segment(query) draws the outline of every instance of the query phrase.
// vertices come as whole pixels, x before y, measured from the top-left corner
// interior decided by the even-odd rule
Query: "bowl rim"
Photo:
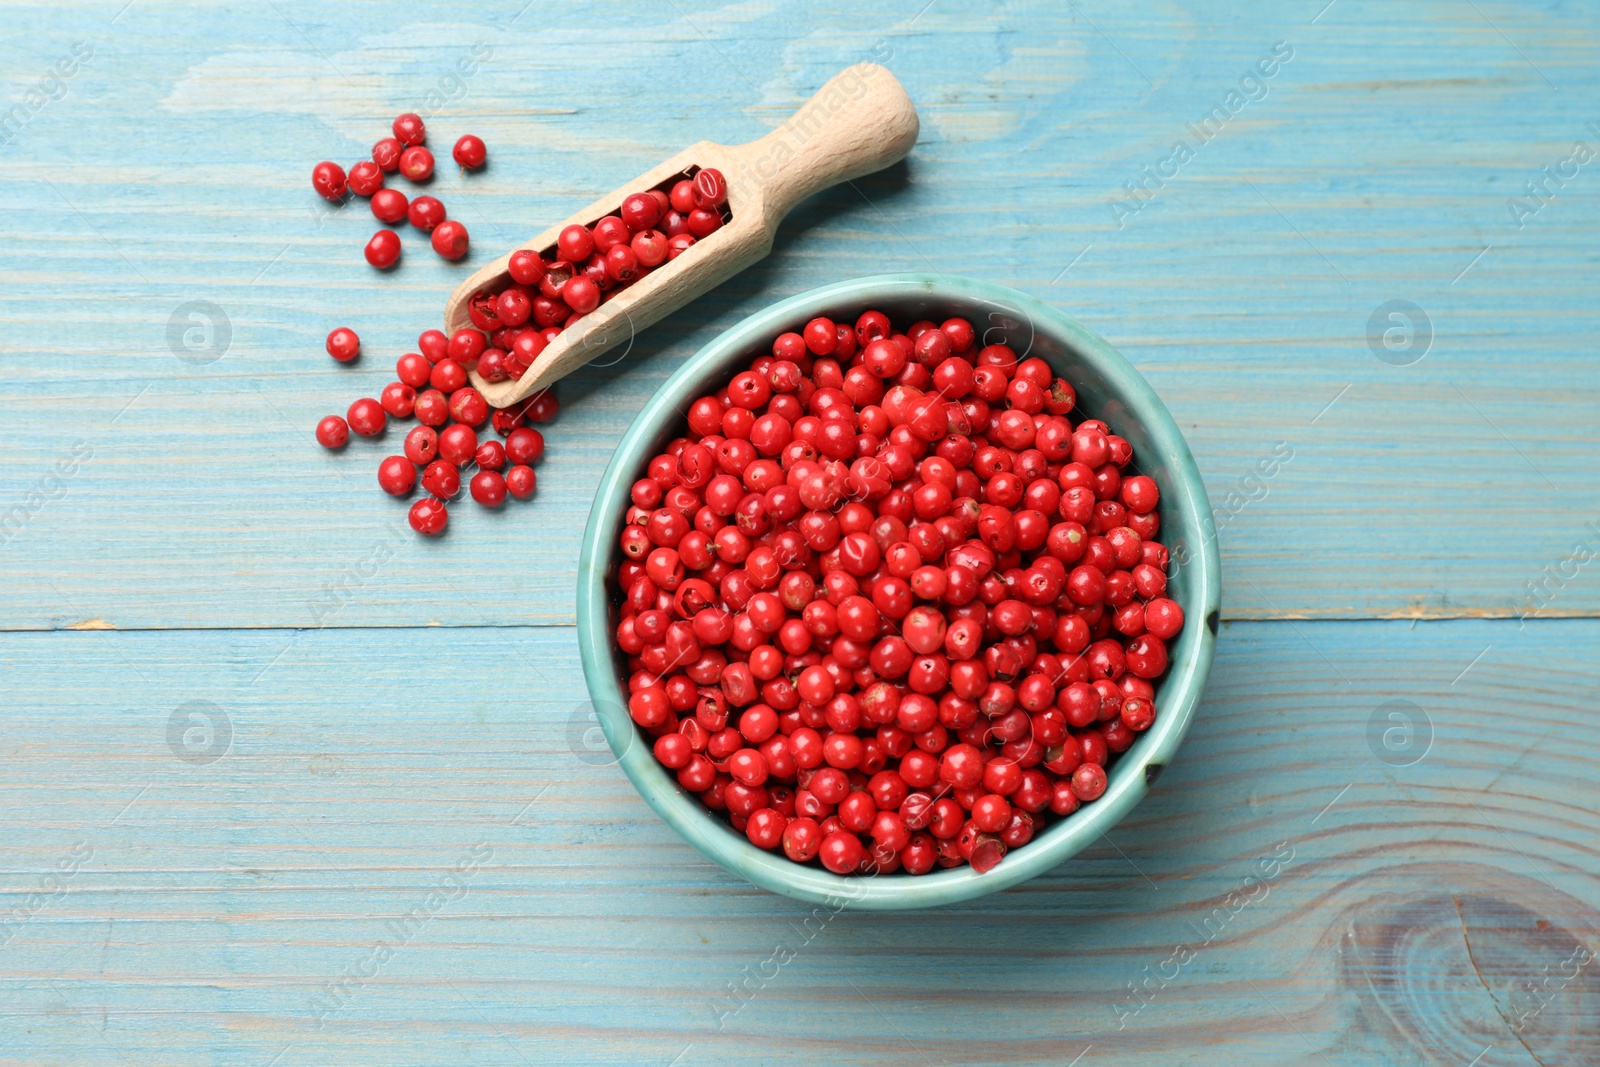
[[[641,795],[657,814],[703,855],[757,885],[785,896],[838,909],[887,910],[922,908],[963,901],[1013,886],[1054,868],[1099,838],[1135,807],[1179,747],[1199,703],[1213,657],[1220,597],[1220,563],[1210,505],[1194,459],[1170,413],[1143,376],[1107,341],[1063,313],[1024,293],[986,281],[927,273],[895,273],[848,279],[802,292],[757,311],[720,334],[683,363],[651,397],[623,435],[596,490],[580,551],[576,608],[580,658],[593,708],[614,756]],[[1198,639],[1184,644],[1162,682],[1162,716],[1113,766],[1106,794],[1008,855],[1005,861],[982,875],[964,866],[917,876],[839,876],[760,849],[704,809],[657,762],[629,716],[618,677],[605,576],[632,486],[648,450],[660,441],[665,421],[684,419],[687,406],[729,363],[771,343],[771,338],[831,307],[860,306],[911,296],[1003,309],[1024,317],[1035,331],[1047,333],[1097,369],[1155,444],[1178,495],[1176,513],[1163,512],[1171,534],[1174,515],[1195,572],[1185,620]]]

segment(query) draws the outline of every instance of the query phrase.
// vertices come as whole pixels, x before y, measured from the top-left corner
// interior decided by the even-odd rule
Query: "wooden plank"
[[[870,5],[772,3],[476,10],[469,20],[402,1],[383,17],[295,0],[244,9],[108,4],[9,9],[0,257],[0,393],[12,430],[0,478],[0,632],[0,646],[0,1063],[785,1063],[1472,1064],[1600,1063],[1599,915],[1593,646],[1600,601],[1581,543],[1597,544],[1600,371],[1592,360],[1596,162],[1571,168],[1574,141],[1600,148],[1593,58],[1600,12],[1569,5],[1226,5],[916,3],[891,16]],[[1121,346],[1169,402],[1221,510],[1226,619],[1540,614],[1530,622],[1225,622],[1210,695],[1181,756],[1149,799],[1099,847],[1009,893],[929,915],[829,915],[758,891],[702,860],[656,819],[593,742],[570,623],[577,539],[593,485],[633,413],[688,353],[770,300],[851,274],[930,268],[998,279],[1059,305]],[[695,140],[759,137],[843,65],[885,63],[918,101],[924,133],[908,165],[802,204],[766,262],[638,338],[625,359],[566,382],[536,505],[494,516],[466,506],[443,543],[418,542],[370,476],[395,437],[330,460],[310,442],[314,419],[376,390],[467,269]],[[402,270],[376,280],[357,257],[374,225],[360,201],[330,214],[305,186],[316,158],[356,159],[400,109],[427,112],[437,151],[469,128],[490,142],[491,168],[465,179],[446,163],[430,190],[473,229],[474,254],[445,265],[409,234]],[[1395,299],[1422,307],[1433,338],[1420,361],[1369,343],[1369,317]],[[194,300],[219,308],[229,342],[197,353],[170,339]],[[320,339],[340,323],[360,329],[369,354],[353,369],[326,360]],[[1192,127],[1241,86],[1251,98],[1212,135]],[[1257,90],[1240,80],[1282,40],[1295,50]],[[1294,454],[1270,479],[1246,479],[1280,441]],[[599,39],[629,56],[594,77]],[[1149,179],[1184,139],[1193,156]],[[67,57],[80,60],[59,85],[41,79]]]
[[[0,1061],[22,1063],[178,1062],[555,1063],[1056,1063],[1107,1064],[1468,1064],[1590,1063],[1600,1054],[1595,968],[1571,962],[1576,948],[1600,949],[1600,815],[1591,775],[1600,751],[1591,663],[1600,621],[1533,622],[1226,624],[1208,697],[1182,752],[1147,801],[1105,841],[1047,876],[999,896],[929,914],[828,914],[758,891],[702,860],[649,812],[620,773],[587,747],[576,656],[569,628],[8,634],[0,638],[0,910]],[[168,738],[174,711],[206,701],[218,730]],[[1396,699],[1414,703],[1409,736],[1385,716]]]
[[[1150,377],[1188,435],[1224,522],[1225,616],[1240,618],[1593,614],[1600,587],[1571,557],[1600,521],[1600,486],[1593,477],[1600,371],[1594,359],[1594,165],[1556,183],[1536,213],[1515,219],[1507,202],[1594,134],[1596,11],[1579,7],[1399,6],[1344,0],[1323,12],[1199,3],[1187,17],[1102,2],[973,9],[951,2],[890,16],[844,3],[629,9],[621,34],[631,62],[592,78],[595,11],[581,6],[439,24],[436,11],[397,4],[380,30],[366,16],[297,1],[225,13],[143,0],[126,10],[23,8],[13,94],[82,39],[95,53],[7,143],[7,211],[0,215],[0,399],[10,416],[8,462],[0,467],[0,515],[24,514],[0,555],[1,628],[321,626],[329,593],[376,569],[335,613],[338,626],[570,622],[577,535],[597,473],[642,400],[700,343],[771,300],[841,276],[899,269],[949,270],[1000,280],[1058,304],[1113,340]],[[625,360],[568,382],[536,505],[493,517],[466,506],[444,544],[419,544],[388,529],[403,511],[372,488],[377,458],[398,444],[362,442],[332,461],[310,441],[315,419],[383,386],[391,360],[437,318],[450,287],[507,243],[704,136],[734,143],[762,134],[839,67],[865,58],[887,63],[919,102],[925,131],[907,166],[815,198],[786,223],[771,259],[640,337]],[[401,271],[375,279],[358,257],[373,224],[359,201],[329,215],[306,185],[316,158],[356,159],[395,113],[441,90],[450,98],[431,118],[437,147],[470,128],[490,141],[489,171],[463,179],[446,164],[431,189],[473,230],[476,250],[464,265],[445,265],[410,235]],[[1422,306],[1436,336],[1420,363],[1393,367],[1368,350],[1368,316],[1391,299]],[[174,312],[194,299],[221,307],[232,338],[214,363],[168,347]],[[1208,141],[1190,131],[1281,40],[1295,55]],[[1194,155],[1132,211],[1120,197],[1183,138]],[[321,355],[322,335],[340,323],[358,328],[370,353],[348,370]],[[1295,458],[1264,483],[1251,473],[1281,440]],[[64,483],[50,479],[78,441],[94,452]],[[1525,587],[1559,571],[1534,602]]]

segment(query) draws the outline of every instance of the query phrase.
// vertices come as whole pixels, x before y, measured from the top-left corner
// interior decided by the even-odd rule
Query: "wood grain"
[[[116,3],[8,7],[0,97],[0,397],[9,431],[0,500],[0,1064],[919,1064],[1562,1065],[1600,1062],[1600,989],[1583,954],[1600,950],[1597,694],[1600,369],[1594,358],[1598,162],[1572,166],[1575,141],[1596,148],[1599,11],[1572,3],[1109,3],[730,4],[344,7],[293,0],[232,7]],[[1148,800],[1099,847],[1016,891],[930,915],[814,915],[711,867],[651,815],[590,732],[571,626],[578,536],[599,474],[636,410],[687,355],[753,310],[828,280],[892,270],[943,270],[1002,281],[1056,304],[1114,342],[1146,374],[1187,434],[1220,515],[1225,619],[1208,699],[1180,756]],[[399,433],[329,457],[312,444],[315,420],[379,389],[457,284],[499,250],[699,139],[741,144],[768,133],[838,69],[870,60],[902,81],[924,121],[907,162],[804,200],[778,230],[771,256],[564,381],[536,502],[498,514],[460,507],[444,541],[420,542],[372,482]],[[402,109],[426,115],[436,149],[471,131],[490,145],[485,172],[441,168],[429,190],[472,230],[474,253],[449,265],[407,231],[400,270],[375,278],[359,257],[374,223],[359,202],[331,212],[307,186],[316,159],[360,159]],[[1368,341],[1373,312],[1402,299],[1428,316],[1420,360]],[[332,326],[357,328],[366,354],[346,369],[321,353]],[[1256,464],[1285,446],[1293,457],[1264,478]]]
[[[995,897],[927,914],[826,914],[754,889],[706,861],[664,827],[590,737],[568,628],[428,629],[10,635],[1,646],[8,689],[0,731],[0,901],[14,910],[75,847],[93,853],[0,947],[0,1056],[33,1063],[194,1062],[299,1063],[666,1063],[692,1045],[678,1062],[1067,1063],[1092,1043],[1087,1063],[1243,1063],[1446,1063],[1529,1064],[1511,1030],[1536,1001],[1526,986],[1557,974],[1577,944],[1600,949],[1600,807],[1590,780],[1600,749],[1593,671],[1580,661],[1600,622],[1531,623],[1525,645],[1503,647],[1504,623],[1241,623],[1223,627],[1212,687],[1183,749],[1146,802],[1104,842],[1041,879]],[[1545,1064],[1594,1062],[1600,988],[1590,967],[1550,984],[1522,1036]],[[1411,767],[1382,763],[1367,742],[1374,711],[1395,698],[1413,701],[1431,721],[1432,747]],[[231,729],[231,745],[207,764],[204,734],[169,745],[170,716],[200,700]],[[382,966],[363,964],[380,940],[394,947]],[[1171,979],[1134,999],[1148,969]],[[1165,964],[1181,944],[1195,952],[1189,965]],[[340,995],[323,987],[366,966]],[[750,982],[743,1009],[728,985]],[[778,944],[795,958],[765,964]],[[1458,677],[1486,643],[1497,647]]]
[[[748,141],[775,125],[844,64],[876,58],[905,83],[925,121],[908,163],[799,204],[768,259],[565,383],[536,505],[489,517],[467,507],[444,545],[419,546],[340,616],[344,625],[482,624],[430,562],[447,558],[457,587],[499,594],[490,621],[569,621],[579,521],[611,448],[648,393],[702,342],[771,300],[844,276],[899,269],[945,270],[1003,281],[1055,303],[1116,343],[1153,382],[1189,438],[1217,507],[1237,492],[1221,534],[1228,618],[1510,615],[1529,609],[1525,584],[1563,563],[1600,513],[1592,460],[1600,433],[1600,367],[1591,357],[1597,200],[1587,166],[1518,230],[1506,202],[1587,134],[1597,73],[1585,54],[1600,18],[1588,9],[1337,3],[1313,25],[1298,5],[1244,16],[1221,3],[1141,11],[1100,3],[981,8],[952,1],[895,17],[831,4],[806,11],[827,33],[796,31],[792,6],[631,10],[633,64],[605,78],[588,78],[593,10],[481,13],[423,29],[435,10],[398,4],[382,29],[298,3],[211,18],[205,39],[165,35],[186,9],[142,0],[112,25],[87,12],[37,11],[15,69],[44,67],[81,36],[97,54],[7,146],[9,210],[0,219],[1,400],[11,419],[11,451],[0,471],[0,514],[20,504],[78,439],[94,444],[97,458],[5,545],[0,626],[33,630],[101,618],[118,627],[308,626],[307,594],[365,556],[397,513],[373,486],[376,462],[399,441],[363,442],[331,461],[310,443],[315,420],[383,387],[395,358],[438,321],[446,294],[488,256],[696,140]],[[328,215],[305,178],[315,158],[357,159],[402,107],[419,107],[451,75],[464,94],[429,118],[441,143],[471,129],[491,143],[488,170],[463,177],[445,165],[430,189],[472,230],[476,250],[463,265],[443,263],[412,233],[399,271],[377,278],[359,258],[374,224],[359,201]],[[1120,230],[1108,208],[1281,39],[1295,57]],[[1367,347],[1367,317],[1391,298],[1423,306],[1437,335],[1426,358],[1407,368],[1380,363]],[[213,364],[180,361],[167,346],[172,312],[195,298],[219,304],[232,324],[229,350]],[[1548,602],[1546,616],[1600,610],[1600,584],[1587,569]],[[356,327],[368,353],[354,368],[335,367],[320,348],[333,325]],[[1281,440],[1296,456],[1263,490],[1245,480]],[[493,51],[469,79],[453,73],[478,40]]]

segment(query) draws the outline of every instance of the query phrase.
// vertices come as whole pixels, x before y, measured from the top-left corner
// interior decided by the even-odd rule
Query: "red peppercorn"
[[[811,353],[818,356],[830,356],[838,349],[838,328],[830,319],[819,317],[809,321],[802,332],[806,349]]]
[[[454,220],[448,220],[436,226],[432,232],[431,243],[435,252],[449,260],[458,260],[467,254],[469,243],[469,235],[464,225]]]
[[[396,376],[403,383],[415,389],[419,389],[428,385],[432,367],[427,358],[418,353],[408,353],[399,358],[396,365]]]
[[[1163,597],[1152,600],[1145,606],[1144,617],[1146,631],[1152,636],[1164,641],[1176,636],[1183,626],[1184,616],[1181,606],[1174,601]]]
[[[327,353],[337,361],[347,363],[352,361],[359,355],[360,343],[358,335],[349,328],[341,327],[335,329],[328,334],[325,345]]]
[[[468,380],[466,371],[461,363],[452,358],[447,358],[432,366],[430,373],[430,383],[433,388],[447,394],[466,386]]]
[[[436,427],[443,426],[449,417],[448,402],[444,394],[438,390],[430,388],[418,394],[413,409],[413,414],[423,426]]]
[[[478,136],[468,134],[459,138],[453,149],[453,157],[460,167],[470,170],[482,167],[486,161],[486,145]]]
[[[391,495],[398,497],[408,496],[414,489],[416,482],[416,468],[405,456],[389,456],[381,463],[378,470],[378,481],[381,488]]]
[[[380,395],[379,402],[388,415],[397,418],[406,418],[412,415],[416,396],[415,389],[401,382],[393,382],[386,386]]]
[[[329,415],[320,420],[316,429],[316,438],[319,444],[328,449],[340,449],[348,442],[349,426],[344,418],[334,415]]]
[[[346,416],[350,429],[362,436],[370,437],[380,435],[386,427],[387,418],[384,410],[377,400],[370,398],[361,398],[352,403]]]
[[[619,284],[625,285],[633,281],[639,272],[639,264],[637,256],[628,244],[618,244],[609,249],[605,257],[605,267],[607,275]]]
[[[506,436],[514,429],[526,423],[525,408],[526,402],[522,402],[509,409],[494,410],[491,415],[491,424],[495,431],[502,436]]]
[[[429,329],[420,334],[418,340],[418,347],[421,353],[431,363],[435,363],[447,354],[449,340],[442,331],[435,329]]]
[[[444,532],[448,524],[448,509],[444,502],[426,496],[412,505],[408,514],[409,523],[414,530],[427,536],[438,536]]]
[[[406,458],[416,465],[425,466],[438,457],[439,441],[437,432],[427,425],[414,427],[407,435],[404,442],[404,451]]]
[[[644,229],[634,234],[630,246],[641,266],[645,268],[652,268],[667,260],[669,252],[669,244],[666,236],[655,229]]]
[[[510,256],[508,264],[508,271],[514,281],[523,285],[535,286],[541,282],[546,272],[546,266],[538,252],[526,249],[519,249]]]
[[[536,475],[532,468],[524,465],[517,465],[509,468],[505,474],[508,493],[517,500],[526,500],[531,498],[536,491],[537,481]]]
[[[508,288],[500,294],[496,302],[496,313],[503,326],[514,327],[523,325],[532,316],[532,301],[524,290],[514,288]]]
[[[543,333],[536,330],[526,330],[515,340],[511,352],[506,355],[504,363],[506,377],[520,378],[548,344]],[[482,362],[480,358],[480,372],[482,372]]]
[[[497,471],[482,470],[473,476],[470,485],[470,493],[476,502],[487,507],[498,507],[505,503],[507,496],[507,489],[505,477]]]
[[[695,207],[695,186],[693,181],[689,179],[682,179],[675,183],[668,194],[670,205],[673,210],[685,215]]]
[[[761,808],[752,813],[746,828],[746,834],[750,841],[758,847],[768,850],[776,849],[783,840],[789,821],[787,817],[770,808]]]
[[[407,218],[411,225],[425,232],[430,232],[446,219],[446,211],[441,201],[434,197],[423,195],[411,200],[407,213]]]
[[[460,492],[460,475],[457,466],[441,458],[431,463],[424,469],[421,480],[423,487],[426,491],[443,500],[448,500]]]
[[[1120,714],[1121,722],[1132,731],[1141,732],[1149,728],[1154,722],[1155,712],[1153,703],[1147,699],[1136,698],[1125,701]]]
[[[571,263],[581,263],[595,252],[595,244],[591,231],[585,226],[574,224],[564,228],[558,236],[557,247],[561,259]]]
[[[692,196],[693,206],[703,209],[716,209],[726,202],[728,193],[726,180],[720,171],[712,168],[705,168],[697,172],[694,179]]]
[[[373,161],[385,172],[394,172],[399,166],[401,157],[404,147],[398,139],[391,137],[381,139],[375,143],[371,153]]]
[[[538,431],[528,427],[523,427],[512,431],[506,439],[504,449],[511,464],[530,465],[542,458],[544,447],[543,435]]]
[[[573,277],[562,286],[560,296],[576,314],[586,314],[596,309],[601,302],[601,294],[597,285],[586,277]]]
[[[847,873],[971,865],[980,873],[1032,839],[1046,818],[1066,816],[1104,791],[1104,767],[1155,719],[1153,679],[1166,669],[1165,629],[1182,621],[1165,603],[1167,556],[1152,540],[1159,523],[1137,475],[1121,476],[1133,451],[1096,419],[1070,425],[1076,392],[1043,362],[979,340],[966,320],[916,321],[899,333],[886,316],[868,311],[851,328],[823,318],[785,335],[719,392],[689,404],[687,435],[670,443],[633,486],[617,577],[623,596],[617,642],[670,698],[638,721],[686,740],[658,745],[658,758],[746,837],[760,810],[771,810],[754,841]],[[693,188],[678,183],[675,202],[641,194],[591,234],[599,250],[578,271],[543,280],[552,293],[598,280],[595,267],[623,245],[617,229],[665,207],[669,246],[688,247]],[[531,460],[521,438],[507,441],[508,461]],[[719,698],[708,705],[694,695],[708,684]],[[730,725],[729,707],[748,710]]]
[[[394,136],[404,145],[418,145],[424,143],[426,136],[425,126],[421,117],[414,113],[404,113],[395,118],[392,125]]]
[[[825,868],[836,874],[854,873],[865,857],[865,849],[858,837],[841,829],[825,835],[818,850],[818,855]]]
[[[439,454],[441,459],[451,465],[458,467],[464,466],[472,461],[478,448],[478,441],[476,433],[472,427],[457,423],[449,426],[439,434]],[[436,495],[447,497],[455,494],[436,491]]]
[[[688,215],[688,231],[696,238],[705,238],[720,228],[722,221],[720,214],[714,211],[696,208]]]
[[[972,820],[979,830],[988,833],[998,833],[1010,822],[1012,815],[1011,805],[1001,796],[994,794],[986,794],[978,799],[972,806]]]
[[[790,820],[783,832],[782,845],[785,855],[794,862],[801,863],[809,861],[816,856],[821,846],[823,835],[816,820],[806,817],[800,817]]]
[[[1071,780],[1071,789],[1080,801],[1086,802],[1096,800],[1104,793],[1107,786],[1107,778],[1102,767],[1094,763],[1083,763],[1073,774]]]
[[[621,220],[630,231],[636,232],[650,229],[659,221],[661,214],[661,207],[655,198],[646,193],[636,193],[625,198],[620,209]]]
[[[372,195],[370,203],[372,214],[381,221],[392,224],[398,223],[406,219],[409,205],[408,199],[400,190],[389,188],[382,188],[375,191]]]
[[[1138,677],[1148,679],[1157,678],[1166,671],[1168,664],[1168,656],[1165,644],[1160,637],[1147,633],[1133,638],[1127,647],[1124,658],[1128,670]]]
[[[313,186],[317,193],[326,199],[336,203],[342,201],[349,187],[345,170],[337,164],[330,161],[322,161],[315,166],[313,172]]]
[[[498,331],[502,325],[498,317],[498,295],[490,291],[484,290],[476,293],[468,299],[467,306],[470,321],[475,328],[486,333]]]
[[[349,170],[347,184],[349,190],[363,197],[370,197],[384,186],[383,172],[377,164],[369,159],[355,163]]]
[[[627,244],[631,239],[631,230],[618,216],[612,215],[601,219],[592,227],[593,252],[604,253],[620,244]]]
[[[480,445],[475,455],[474,460],[477,466],[483,470],[502,471],[506,464],[507,458],[506,450],[500,442],[491,440]]]
[[[541,294],[547,298],[554,299],[558,297],[563,286],[578,273],[578,269],[572,262],[559,258],[553,262],[546,265],[544,275],[539,284]]]
[[[371,237],[365,247],[364,254],[369,264],[378,269],[388,269],[400,260],[401,244],[398,234],[390,230],[380,230]]]
[[[455,332],[448,340],[445,355],[448,358],[464,366],[480,356],[487,346],[483,334],[470,328],[463,328]],[[435,360],[436,364],[442,360]]]
[[[479,427],[489,419],[489,406],[480,393],[474,388],[468,386],[457,389],[449,395],[449,408],[451,416],[459,423],[471,427]]]
[[[399,170],[402,175],[414,183],[419,183],[427,180],[432,176],[434,168],[434,157],[428,149],[419,145],[413,145],[402,153],[399,162]]]

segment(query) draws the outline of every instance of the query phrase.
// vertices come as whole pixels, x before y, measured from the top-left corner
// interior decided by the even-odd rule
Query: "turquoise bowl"
[[[617,761],[651,807],[705,856],[761,887],[792,898],[838,908],[873,910],[915,909],[969,900],[1025,881],[1055,867],[1098,839],[1138,803],[1174,756],[1194,714],[1212,662],[1219,605],[1220,568],[1209,502],[1191,453],[1164,405],[1142,376],[1106,341],[1050,306],[1003,286],[943,275],[906,273],[843,281],[794,296],[748,317],[696,353],[653,396],[624,436],[597,490],[581,549],[577,597],[577,625],[583,669],[597,718]],[[914,876],[841,877],[758,849],[718,817],[708,812],[658,762],[626,711],[626,660],[613,641],[616,613],[606,586],[632,485],[661,446],[682,431],[691,400],[720,386],[757,354],[767,352],[774,337],[819,315],[851,321],[868,308],[882,309],[898,323],[961,316],[971,321],[989,343],[1006,342],[1022,353],[1043,358],[1078,390],[1079,412],[1103,419],[1135,447],[1135,467],[1157,481],[1162,497],[1162,539],[1172,552],[1169,594],[1185,609],[1186,626],[1170,652],[1171,667],[1157,689],[1158,720],[1112,767],[1104,797],[1050,826],[985,874],[963,867]]]

